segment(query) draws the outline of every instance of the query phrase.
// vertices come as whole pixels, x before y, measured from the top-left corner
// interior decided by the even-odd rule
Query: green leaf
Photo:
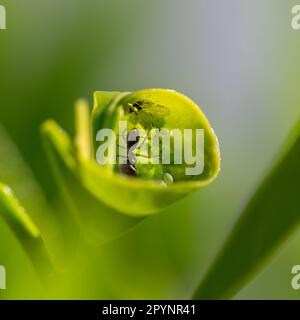
[[[0,213],[15,235],[24,249],[35,268],[37,273],[41,276],[43,280],[48,280],[54,273],[54,269],[47,250],[45,246],[43,238],[42,238],[39,230],[23,207],[15,197],[10,188],[0,182]]]
[[[64,254],[62,248],[61,249],[62,236],[58,222],[53,212],[49,206],[45,198],[41,188],[35,179],[30,167],[25,163],[19,150],[2,126],[0,124],[0,181],[2,181],[12,189],[17,198],[22,204],[27,212],[30,212],[30,216],[34,223],[40,231],[53,257],[60,259]]]
[[[280,160],[259,187],[238,220],[235,224],[226,241],[208,272],[198,287],[193,297],[195,299],[225,299],[233,297],[246,283],[250,281],[257,272],[263,267],[266,262],[290,234],[299,225],[300,219],[300,202],[299,198],[300,182],[300,120],[289,139]]]
[[[119,211],[136,216],[142,216],[155,213],[185,196],[191,192],[203,187],[207,185],[215,179],[219,172],[220,166],[220,157],[217,139],[208,121],[205,116],[197,105],[189,99],[183,95],[171,90],[161,89],[149,89],[140,91],[133,93],[119,93],[95,92],[95,102],[92,117],[94,140],[98,129],[105,128],[115,128],[115,123],[124,117],[125,107],[138,101],[145,100],[165,106],[170,109],[170,113],[167,118],[165,123],[165,127],[170,130],[176,128],[183,130],[187,128],[192,129],[204,129],[205,135],[205,148],[204,153],[205,163],[204,172],[198,176],[187,176],[182,173],[184,169],[168,167],[176,175],[179,171],[180,178],[173,184],[165,187],[155,181],[125,177],[113,171],[112,167],[108,168],[101,166],[95,161],[82,161],[80,164],[80,173],[82,181],[86,187],[97,197],[105,203]],[[99,146],[95,143],[95,149]],[[108,126],[104,125],[110,122]],[[122,193],[122,197],[118,196]]]
[[[92,155],[91,129],[90,117],[89,110],[88,102],[83,99],[78,101],[75,105],[75,120],[76,130],[75,145],[77,150],[77,154],[79,158],[91,159]]]
[[[58,127],[54,121],[46,121],[41,128],[42,137],[46,153],[59,189],[61,195],[63,200],[63,210],[60,210],[59,222],[64,234],[64,240],[68,248],[71,249],[77,246],[78,240],[80,236],[80,231],[76,219],[76,214],[75,216],[76,209],[74,205],[68,189],[67,182],[77,166],[75,158],[75,146],[71,142],[67,134],[59,127]]]

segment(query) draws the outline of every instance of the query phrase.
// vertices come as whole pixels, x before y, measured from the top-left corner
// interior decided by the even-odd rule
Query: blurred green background
[[[80,0],[65,1],[53,0],[1,0],[7,11],[7,30],[0,30],[0,122],[15,142],[45,193],[49,203],[56,204],[58,193],[41,144],[39,129],[41,122],[51,116],[72,134],[73,130],[73,102],[80,97],[91,97],[93,90],[135,91],[142,88],[161,87],[171,88],[186,94],[200,105],[210,121],[219,139],[222,158],[222,170],[218,179],[206,189],[197,192],[161,213],[147,219],[123,237],[101,247],[90,248],[80,264],[74,265],[68,279],[64,279],[57,285],[55,298],[78,298],[89,299],[114,298],[133,299],[188,298],[218,250],[230,228],[258,183],[271,166],[285,138],[300,114],[299,70],[300,31],[291,29],[291,8],[297,1],[265,0],[261,1],[179,0],[152,1],[130,0]],[[300,299],[300,292],[291,289],[291,266],[300,263],[300,232],[296,232],[269,264],[236,298],[249,299]],[[0,291],[0,299],[42,298],[49,297],[40,284],[31,265],[14,236],[4,222],[0,219],[0,263],[7,268],[7,291]]]

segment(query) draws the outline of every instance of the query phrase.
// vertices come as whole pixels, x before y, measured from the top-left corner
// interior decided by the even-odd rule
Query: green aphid
[[[129,111],[130,115],[129,116],[129,120],[133,125],[140,124],[143,128],[147,130],[151,130],[152,128],[156,128],[161,129],[165,124],[165,119],[170,113],[170,109],[167,107],[162,105],[156,104],[150,101],[146,100],[142,100],[134,103],[135,104],[128,103]]]

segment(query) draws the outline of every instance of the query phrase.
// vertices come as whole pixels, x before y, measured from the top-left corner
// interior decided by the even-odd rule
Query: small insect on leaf
[[[156,128],[160,129],[164,126],[165,122],[165,118],[170,114],[170,110],[168,107],[158,104],[152,102],[147,100],[142,100],[134,103],[135,104],[128,103],[129,111],[130,115],[128,120],[134,125],[139,123],[141,126],[147,130],[151,130],[152,128]]]

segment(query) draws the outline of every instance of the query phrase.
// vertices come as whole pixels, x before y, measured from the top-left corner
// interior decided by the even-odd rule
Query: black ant
[[[136,166],[137,158],[136,151],[139,147],[140,149],[144,144],[148,136],[148,131],[145,136],[146,137],[141,137],[139,130],[139,129],[135,128],[130,131],[126,136],[126,141],[127,156],[122,155],[118,155],[118,157],[124,158],[124,160],[120,165],[120,172],[126,175],[133,176],[138,176],[138,172]],[[148,156],[140,154],[139,157],[143,157],[148,158]],[[118,146],[125,149],[125,146],[120,145]],[[141,138],[144,140],[140,143]],[[159,157],[159,155],[158,155],[154,157]]]

